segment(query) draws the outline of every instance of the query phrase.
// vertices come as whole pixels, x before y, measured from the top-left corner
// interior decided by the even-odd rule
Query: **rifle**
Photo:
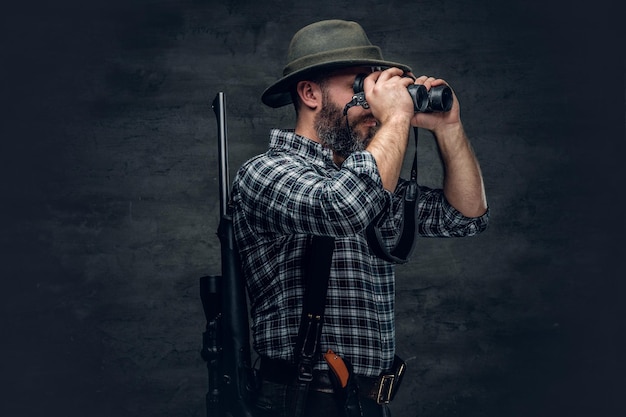
[[[220,203],[220,219],[217,232],[221,245],[221,276],[205,276],[200,278],[200,294],[207,322],[203,338],[202,357],[207,363],[209,378],[209,387],[206,397],[206,405],[207,417],[253,417],[250,405],[255,388],[256,375],[251,366],[251,359],[248,316],[244,281],[240,261],[235,242],[229,192],[230,183],[229,176],[225,96],[223,92],[218,92],[212,104],[217,120],[218,129],[219,179]]]

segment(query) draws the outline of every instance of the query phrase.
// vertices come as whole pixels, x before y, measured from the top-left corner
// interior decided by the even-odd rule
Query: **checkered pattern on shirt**
[[[330,348],[351,361],[358,375],[375,376],[391,367],[395,350],[394,309],[394,266],[370,254],[364,232],[365,228],[382,209],[388,212],[381,229],[390,246],[397,236],[401,217],[401,199],[384,190],[373,156],[367,152],[356,152],[346,159],[340,169],[332,161],[332,153],[313,141],[298,136],[291,131],[271,130],[269,151],[245,163],[239,171],[233,185],[234,226],[251,302],[252,326],[255,350],[261,355],[276,359],[291,360],[302,310],[303,261],[309,234],[334,235],[335,241],[321,346],[323,351]],[[486,225],[486,216],[476,219],[465,218],[446,202],[441,191],[423,188],[419,204],[421,225],[420,233],[426,236],[465,236],[480,232]]]

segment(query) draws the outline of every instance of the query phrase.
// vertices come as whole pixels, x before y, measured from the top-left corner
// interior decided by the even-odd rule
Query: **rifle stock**
[[[209,390],[206,398],[207,416],[253,417],[250,405],[251,396],[255,386],[251,360],[248,315],[244,281],[234,235],[229,192],[230,182],[229,177],[227,131],[224,93],[220,92],[216,96],[212,105],[217,119],[218,129],[219,177],[220,201],[220,219],[217,232],[221,246],[221,276],[209,276],[200,278],[201,296],[207,320],[207,326],[203,338],[202,356],[207,362],[209,374]]]

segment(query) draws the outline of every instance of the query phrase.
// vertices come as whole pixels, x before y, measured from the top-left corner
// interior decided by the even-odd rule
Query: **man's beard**
[[[323,145],[333,150],[335,154],[345,159],[354,152],[364,150],[370,142],[376,131],[377,127],[368,128],[367,133],[364,138],[358,134],[356,128],[358,124],[372,117],[370,116],[361,117],[351,121],[349,126],[341,108],[329,101],[324,93],[321,113],[316,117],[315,124],[315,129]]]

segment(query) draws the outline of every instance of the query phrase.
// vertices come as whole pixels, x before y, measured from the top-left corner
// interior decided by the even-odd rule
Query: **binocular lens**
[[[451,109],[453,101],[452,90],[447,86],[443,85],[431,88],[429,92],[429,111],[436,112],[447,112]]]
[[[452,91],[448,86],[444,85],[432,87],[429,91],[423,85],[413,84],[408,87],[409,94],[411,95],[414,105],[414,111],[427,113],[434,112],[447,112],[451,109],[453,101]]]
[[[409,93],[413,101],[414,107],[414,112],[423,112],[427,111],[429,103],[429,95],[428,91],[424,85],[414,84],[407,87]]]

